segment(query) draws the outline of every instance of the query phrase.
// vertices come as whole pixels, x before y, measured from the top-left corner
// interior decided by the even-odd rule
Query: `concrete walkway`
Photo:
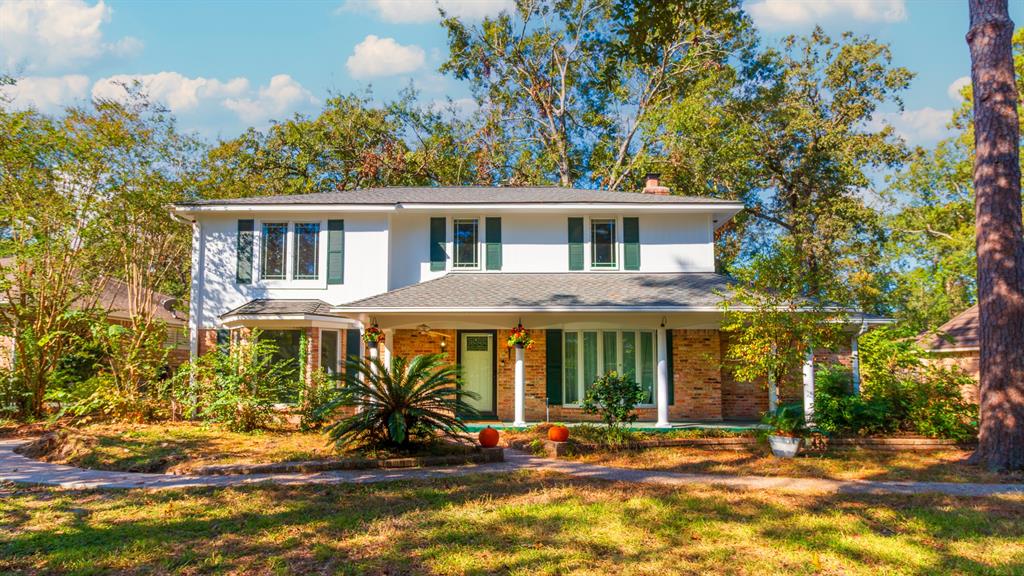
[[[219,487],[268,482],[287,485],[339,483],[365,483],[457,477],[481,473],[498,473],[530,470],[562,473],[577,477],[619,482],[645,483],[672,486],[697,485],[714,485],[747,490],[776,490],[806,493],[874,494],[906,494],[937,493],[960,496],[986,496],[1000,494],[1024,494],[1024,484],[990,484],[923,482],[845,481],[804,478],[710,475],[626,469],[536,457],[516,450],[505,449],[506,461],[501,463],[420,469],[334,471],[309,474],[272,474],[224,476],[187,476],[99,471],[43,462],[27,458],[13,452],[14,448],[29,441],[24,439],[0,439],[0,481],[6,481],[60,487],[66,489],[125,489],[129,488],[160,489],[195,487]]]

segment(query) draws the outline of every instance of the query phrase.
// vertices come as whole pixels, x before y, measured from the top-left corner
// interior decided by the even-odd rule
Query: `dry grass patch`
[[[889,452],[856,449],[852,450],[833,450],[823,454],[803,454],[791,460],[773,457],[766,447],[753,450],[732,451],[681,447],[672,447],[630,451],[603,451],[577,456],[582,461],[616,467],[682,472],[740,475],[804,477],[824,478],[840,480],[875,480],[1004,483],[1024,482],[1024,473],[994,473],[966,463],[971,451],[951,450],[928,452],[905,451]]]
[[[186,423],[132,425],[100,424],[56,430],[63,438],[41,453],[28,454],[48,461],[94,469],[141,472],[162,472],[172,469],[184,471],[197,466],[215,464],[261,463],[329,458],[339,454],[324,434],[293,431],[264,432],[249,434],[229,432],[218,426]]]
[[[66,493],[47,489],[7,489],[0,496],[0,572],[16,574],[55,573],[312,574],[755,574],[778,573],[851,574],[1024,573],[1024,497],[960,498],[941,496],[829,496],[765,494],[706,487],[674,488],[603,483],[535,472],[365,486],[258,486],[183,491]]]

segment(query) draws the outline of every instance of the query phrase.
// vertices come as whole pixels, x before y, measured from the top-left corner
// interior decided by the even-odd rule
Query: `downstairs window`
[[[643,405],[654,405],[655,377],[655,332],[648,330],[585,330],[583,331],[563,331],[563,404],[574,405],[580,404],[594,381],[606,372],[613,371],[630,376],[639,383],[644,393]]]

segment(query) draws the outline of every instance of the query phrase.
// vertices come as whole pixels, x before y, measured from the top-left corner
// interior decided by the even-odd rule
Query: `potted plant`
[[[528,349],[532,349],[534,345],[534,341],[527,330],[526,330],[521,323],[512,329],[507,340],[507,347],[511,348]]]
[[[377,348],[380,342],[382,342],[385,338],[383,331],[375,324],[365,329],[362,335],[362,340],[371,348]]]
[[[765,413],[762,422],[770,427],[768,438],[772,452],[776,457],[785,458],[793,458],[799,453],[803,439],[802,435],[805,430],[805,426],[802,406],[797,404],[778,407],[774,412]]]

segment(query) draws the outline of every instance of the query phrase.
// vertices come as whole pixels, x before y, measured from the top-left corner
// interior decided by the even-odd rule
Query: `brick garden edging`
[[[181,472],[167,472],[173,475],[234,475],[257,474],[310,473],[338,470],[379,469],[394,469],[504,462],[503,448],[478,448],[464,454],[381,459],[352,459],[301,461],[259,464],[215,465],[200,466]]]
[[[880,451],[928,451],[943,450],[955,448],[962,449],[972,449],[976,447],[976,443],[964,442],[948,439],[920,437],[842,437],[827,439],[827,447],[841,450],[858,449],[864,449]]]

